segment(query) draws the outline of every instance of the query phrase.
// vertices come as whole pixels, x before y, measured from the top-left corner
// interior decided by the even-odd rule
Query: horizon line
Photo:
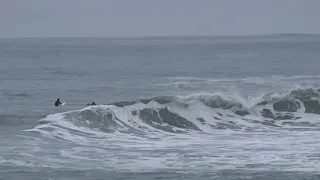
[[[213,35],[207,34],[209,35],[144,35],[146,36],[140,35],[125,35],[121,36],[121,35],[112,36],[102,35],[82,36],[28,36],[22,37],[24,36],[18,37],[1,37],[0,35],[0,39],[43,39],[41,38],[46,39],[52,38],[53,39],[58,38],[56,39],[63,38],[111,38],[109,39],[116,38],[138,38],[136,39],[145,38],[163,38],[182,37],[245,37],[272,36],[309,36],[320,35],[320,32],[319,34],[315,33],[272,33],[268,34],[229,34],[231,35],[225,34],[217,35],[211,34]]]

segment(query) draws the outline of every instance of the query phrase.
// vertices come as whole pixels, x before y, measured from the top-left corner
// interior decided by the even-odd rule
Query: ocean
[[[0,40],[0,179],[27,180],[52,180],[107,179],[128,179],[145,180],[149,179],[214,180],[242,180],[246,179],[273,180],[297,179],[302,180],[320,180],[320,35],[278,34],[280,35],[246,36],[153,37],[77,38],[4,38]],[[64,106],[54,107],[57,98],[66,103]],[[94,101],[97,105],[86,105]]]

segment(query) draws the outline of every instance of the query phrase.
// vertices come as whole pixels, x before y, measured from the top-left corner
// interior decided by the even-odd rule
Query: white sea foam
[[[122,107],[118,107],[114,105],[105,105],[89,107],[79,110],[49,115],[41,121],[42,123],[31,129],[25,130],[25,133],[38,132],[48,139],[39,139],[30,143],[30,147],[38,147],[37,154],[42,151],[49,151],[56,152],[55,157],[33,157],[30,161],[41,166],[60,167],[69,168],[72,163],[73,169],[105,169],[117,171],[127,171],[132,172],[162,170],[182,170],[191,172],[208,171],[207,172],[230,169],[240,169],[266,171],[276,169],[280,171],[316,171],[320,168],[319,141],[320,115],[312,113],[305,113],[307,107],[304,106],[302,100],[294,99],[294,93],[289,91],[285,93],[259,94],[259,96],[245,97],[238,93],[200,93],[172,98],[172,102],[162,104],[153,99],[147,103],[138,102]],[[261,114],[262,109],[269,109],[272,114],[280,113],[273,109],[273,104],[279,100],[290,99],[301,103],[301,107],[295,112],[290,112],[293,117],[300,117],[296,119],[280,119],[274,120]],[[169,117],[168,112],[174,114],[172,121],[178,123],[182,117],[199,129],[197,130],[190,128],[167,123],[151,122],[145,121],[141,116],[154,115],[150,118]],[[215,108],[205,104],[202,100],[208,100],[217,103],[223,100],[234,106],[231,108]],[[242,105],[240,109],[250,113],[245,115],[236,115],[237,103]],[[47,148],[46,141],[59,141],[56,147]],[[143,115],[142,110],[149,109],[151,113]],[[263,99],[270,103],[258,105]],[[30,157],[34,152],[30,150],[26,153]],[[165,127],[173,127],[170,131]],[[7,163],[3,159],[0,164]],[[65,142],[72,145],[65,146]],[[114,131],[108,131],[104,129],[111,129]],[[274,125],[264,124],[268,122]],[[93,120],[101,117],[105,118]],[[86,113],[90,113],[88,117]]]

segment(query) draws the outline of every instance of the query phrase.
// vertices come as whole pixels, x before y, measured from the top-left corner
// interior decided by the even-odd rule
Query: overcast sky
[[[0,37],[28,37],[77,36],[163,36],[186,35],[222,35],[267,34],[292,33],[305,33],[320,34],[320,0],[0,0]]]

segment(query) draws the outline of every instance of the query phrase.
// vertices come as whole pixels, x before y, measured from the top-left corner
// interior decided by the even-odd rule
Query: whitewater
[[[94,161],[104,168],[127,171],[140,170],[146,171],[159,170],[185,170],[192,172],[230,169],[238,169],[269,170],[280,168],[284,171],[317,171],[319,159],[316,150],[319,145],[319,95],[319,90],[308,89],[304,90],[298,90],[272,98],[273,95],[261,98],[259,103],[253,105],[249,102],[241,105],[241,101],[232,101],[232,97],[223,97],[216,95],[197,95],[189,97],[162,97],[137,101],[87,107],[83,109],[49,115],[40,121],[40,125],[25,131],[41,133],[44,137],[73,144],[80,147],[62,150],[60,159],[62,163],[64,158],[77,159],[80,168],[94,168],[90,164]],[[160,149],[162,153],[157,153]],[[136,167],[132,167],[133,162]]]
[[[215,37],[152,39],[52,39],[2,40],[0,45],[4,46],[11,42],[14,46],[3,48],[0,52],[1,61],[7,68],[1,67],[1,101],[11,105],[1,104],[0,119],[1,128],[0,153],[0,179],[223,179],[227,180],[240,179],[320,179],[320,77],[317,65],[319,53],[320,38],[305,36],[272,36],[270,37],[241,37],[234,39]],[[57,107],[52,106],[57,97],[66,102],[65,106]],[[28,63],[21,65],[15,61],[25,58]],[[92,106],[85,105],[94,100],[98,105]]]

